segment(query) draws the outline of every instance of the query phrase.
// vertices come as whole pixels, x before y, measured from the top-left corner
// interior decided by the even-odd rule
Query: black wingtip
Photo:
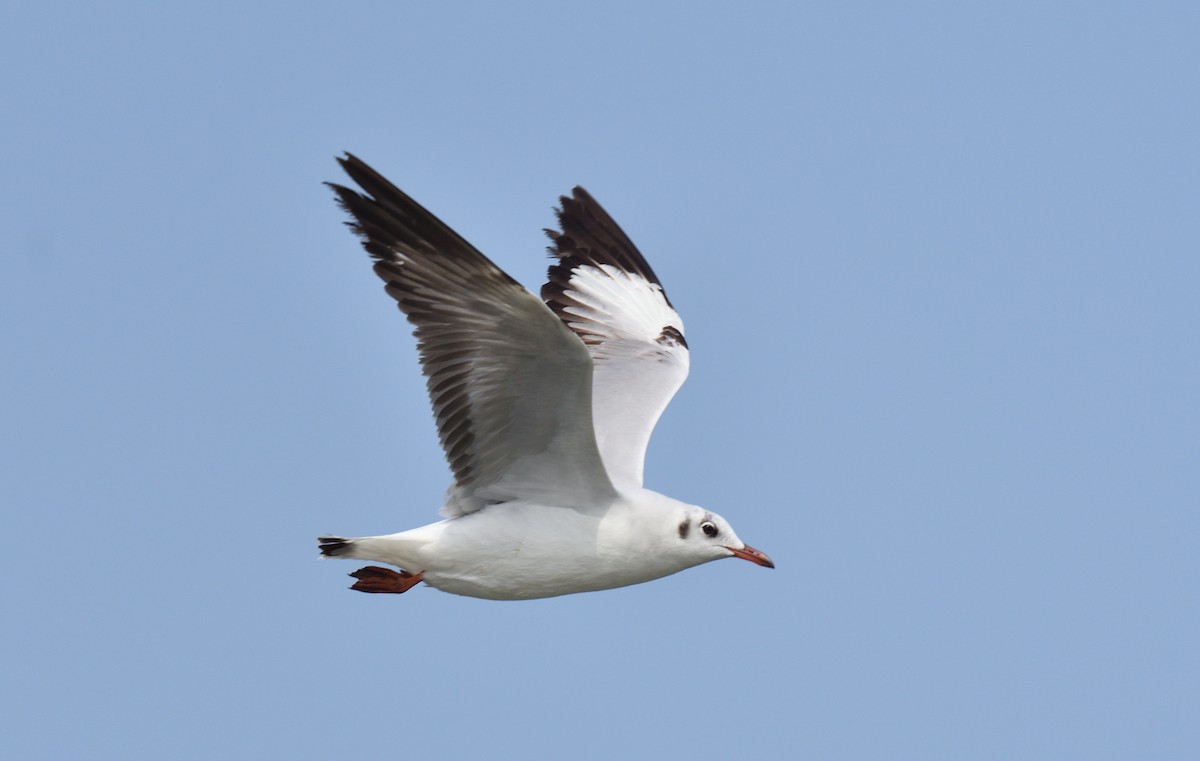
[[[335,156],[334,158],[343,169],[347,169],[347,167],[352,165],[370,168],[363,161],[354,154],[348,151],[343,151],[340,156]]]
[[[583,264],[607,264],[636,275],[662,288],[661,281],[629,237],[606,211],[582,185],[575,185],[570,196],[559,196],[559,206],[554,209],[559,225],[559,230],[546,229],[546,233],[553,244],[547,251],[560,261],[551,266],[548,275],[552,282],[567,282],[572,269]],[[663,290],[664,299],[671,304]]]

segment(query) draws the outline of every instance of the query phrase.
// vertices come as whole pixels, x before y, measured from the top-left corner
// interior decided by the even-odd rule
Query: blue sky
[[[6,530],[1,723],[6,750],[24,759],[401,758],[1190,758],[1200,752],[1198,499],[1200,211],[1200,11],[1188,3],[669,3],[211,4],[202,5],[11,3],[0,13],[0,215],[5,243],[0,261],[0,494]],[[779,568],[723,561],[630,589],[523,603],[482,602],[421,588],[397,598],[347,592],[351,564],[316,560],[315,535],[385,533],[432,521],[447,480],[407,325],[384,294],[321,181],[340,178],[332,156],[349,149],[376,166],[528,286],[540,286],[552,204],[574,184],[584,184],[629,232],[656,269],[688,326],[693,373],[651,441],[648,485],[722,513]]]

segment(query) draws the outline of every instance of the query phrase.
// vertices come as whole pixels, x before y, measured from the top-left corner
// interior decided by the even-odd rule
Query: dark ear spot
[[[684,521],[680,523],[678,527],[678,531],[680,539],[686,539],[688,535],[690,527],[689,521],[685,519]]]

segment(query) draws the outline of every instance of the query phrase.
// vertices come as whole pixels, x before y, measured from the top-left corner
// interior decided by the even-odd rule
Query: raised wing
[[[556,210],[561,231],[546,230],[553,243],[549,250],[559,260],[551,266],[541,296],[560,318],[584,342],[595,363],[593,390],[593,420],[600,452],[612,482],[618,486],[642,486],[645,450],[656,422],[688,374],[689,356],[682,320],[671,305],[656,275],[626,234],[582,187],[575,187],[572,197],[560,197],[561,208]]]
[[[554,505],[593,504],[615,493],[601,460],[592,426],[592,361],[580,340],[542,303],[450,228],[356,157],[348,154],[338,161],[364,193],[330,183],[344,209],[354,217],[349,224],[375,262],[374,269],[413,326],[442,445],[455,477],[441,512],[449,516],[475,511],[486,505],[518,499],[532,499]]]

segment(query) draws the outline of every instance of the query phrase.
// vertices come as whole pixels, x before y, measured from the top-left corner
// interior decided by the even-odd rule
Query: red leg
[[[350,589],[368,593],[392,593],[399,594],[405,592],[423,580],[423,572],[413,574],[403,571],[397,571],[376,566],[367,566],[348,575],[359,580]]]

